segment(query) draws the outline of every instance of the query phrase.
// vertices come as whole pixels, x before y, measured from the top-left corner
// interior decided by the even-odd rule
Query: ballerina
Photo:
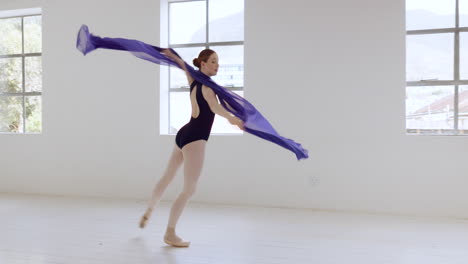
[[[190,121],[179,130],[175,139],[175,144],[164,174],[155,186],[146,211],[142,217],[139,224],[141,228],[145,227],[155,207],[160,200],[164,192],[175,176],[178,169],[184,164],[184,186],[182,191],[171,207],[170,216],[164,238],[165,243],[177,247],[188,247],[191,242],[185,241],[176,234],[176,225],[187,203],[194,193],[203,167],[206,146],[211,130],[215,113],[225,118],[232,124],[245,131],[277,144],[294,152],[299,160],[308,157],[308,152],[299,144],[278,134],[269,123],[248,101],[236,94],[216,84],[211,77],[216,75],[219,67],[217,53],[210,49],[203,50],[193,62],[200,70],[196,70],[185,62],[174,50],[149,45],[140,41],[118,38],[100,38],[89,33],[87,26],[83,25],[78,34],[77,47],[84,55],[98,48],[103,48],[128,51],[140,58],[163,65],[178,67],[185,72],[190,86],[190,97],[192,112]]]

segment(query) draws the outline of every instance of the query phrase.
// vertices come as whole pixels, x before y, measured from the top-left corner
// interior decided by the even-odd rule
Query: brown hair
[[[202,61],[207,62],[209,58],[215,51],[214,51],[210,49],[205,49],[201,51],[198,57],[198,58],[193,59],[193,63],[196,67],[201,68],[201,63]]]

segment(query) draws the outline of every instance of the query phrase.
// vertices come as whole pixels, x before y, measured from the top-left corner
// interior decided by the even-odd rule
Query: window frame
[[[459,18],[460,20],[459,7],[459,0],[455,0],[455,27],[451,28],[424,29],[412,30],[406,30],[406,37],[412,35],[423,35],[436,34],[453,33],[454,37],[454,65],[453,80],[428,80],[410,81],[406,80],[406,88],[411,87],[425,86],[429,87],[440,86],[454,86],[454,125],[453,129],[411,129],[406,127],[406,133],[411,135],[415,134],[430,135],[468,135],[468,131],[466,130],[459,129],[459,86],[463,86],[468,85],[468,80],[460,80],[460,34],[463,32],[468,32],[468,27],[460,27]]]
[[[25,63],[27,57],[42,57],[42,47],[41,52],[29,53],[25,53],[24,24],[24,18],[29,17],[40,16],[42,21],[42,11],[39,9],[27,9],[25,10],[18,10],[4,11],[0,12],[0,19],[4,19],[21,18],[21,53],[4,55],[0,55],[0,59],[21,58],[22,62],[22,83],[21,92],[11,93],[0,92],[0,97],[10,97],[17,96],[22,97],[22,131],[16,132],[12,132],[0,131],[0,134],[42,134],[42,121],[40,132],[27,132],[26,129],[26,98],[29,96],[40,96],[42,101],[42,94],[43,90],[41,86],[41,92],[26,92],[26,74]],[[42,32],[42,25],[41,30]],[[42,116],[42,110],[41,113]]]
[[[209,27],[209,4],[210,0],[167,0],[168,7],[167,10],[167,37],[168,47],[173,49],[182,48],[200,48],[200,50],[207,48],[225,46],[240,46],[245,47],[244,44],[245,39],[241,41],[210,42],[209,39],[210,34]],[[170,44],[170,24],[171,18],[170,14],[171,8],[171,4],[180,3],[184,3],[187,2],[205,2],[206,17],[205,18],[206,23],[205,42],[194,43],[184,44]],[[167,80],[168,90],[168,101],[167,105],[168,109],[167,124],[167,135],[175,134],[171,130],[171,109],[171,105],[170,101],[171,93],[188,92],[190,91],[190,87],[186,85],[176,88],[171,88],[171,71],[168,69],[167,74],[168,82]],[[244,91],[244,86],[225,86],[225,88],[234,91]],[[211,133],[217,135],[228,134],[221,132],[219,133]],[[229,135],[233,135],[233,133],[228,133]]]

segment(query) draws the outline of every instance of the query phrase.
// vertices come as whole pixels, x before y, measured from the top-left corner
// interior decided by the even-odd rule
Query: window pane
[[[468,80],[468,33],[461,33],[460,36],[460,79],[464,80]]]
[[[171,67],[170,70],[170,87],[173,88],[189,87],[188,81],[185,72],[177,68]],[[200,52],[204,49],[206,48],[203,47],[198,47],[194,48],[180,48],[174,49],[189,65],[194,66],[192,62],[194,58],[197,58]]]
[[[459,89],[459,129],[468,130],[468,86],[460,86]]]
[[[209,40],[211,42],[234,41],[244,41],[244,0],[209,0]]]
[[[225,87],[243,87],[244,83],[244,57],[243,46],[213,46],[212,48],[218,54],[220,67],[219,68],[217,75],[213,77],[213,80],[219,84]]]
[[[21,18],[10,18],[8,19],[0,19],[0,34],[1,38],[0,45],[0,55],[18,54],[22,54],[22,43],[21,22]]]
[[[22,58],[0,58],[0,93],[13,93],[22,91]]]
[[[460,18],[459,22],[461,27],[468,27],[468,0],[460,0],[459,3],[459,10]]]
[[[25,41],[24,39],[25,49],[25,53],[40,53],[42,50],[42,21],[41,16],[33,16],[29,17],[25,17],[24,20],[24,33]]]
[[[8,132],[19,133],[23,131],[22,105],[22,101],[23,97],[19,96],[0,96],[0,132]]]
[[[42,101],[40,96],[29,96],[24,99],[26,99],[25,103],[26,113],[26,131],[24,132],[31,133],[39,133],[41,132],[42,122]]]
[[[38,92],[42,91],[42,58],[40,57],[26,57],[25,60],[25,88],[26,92]]]
[[[169,44],[205,43],[206,41],[206,1],[196,1],[194,2],[171,3],[169,7],[170,11],[169,19],[170,18],[169,24],[170,26],[169,33]]]
[[[454,76],[453,75],[453,34],[431,34],[427,35],[407,35],[406,52],[406,71],[408,81],[415,81],[431,79],[442,80],[453,80]]]
[[[442,28],[451,28],[455,27],[455,16],[456,0],[406,0],[406,26],[407,30],[427,29]]]
[[[406,125],[407,129],[453,129],[454,127],[453,119],[454,111],[453,113],[454,99],[454,86],[438,86],[436,87],[406,87]]]
[[[226,118],[216,115],[213,125],[212,129],[212,133],[232,134],[242,134],[242,130],[241,130],[236,126],[233,125],[228,122]],[[243,91],[235,91],[235,93],[236,93],[243,97]]]
[[[169,134],[175,134],[185,124],[190,121],[191,113],[191,104],[189,94],[189,92],[170,92],[170,123]]]

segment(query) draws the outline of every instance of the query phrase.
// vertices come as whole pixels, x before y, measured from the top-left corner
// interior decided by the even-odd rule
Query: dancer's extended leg
[[[163,175],[154,188],[151,199],[149,201],[147,210],[143,216],[140,222],[140,227],[143,228],[145,227],[146,223],[150,216],[155,206],[160,200],[163,194],[167,187],[174,178],[178,169],[183,161],[183,155],[181,150],[176,146],[175,146],[170,158],[166,169]]]

